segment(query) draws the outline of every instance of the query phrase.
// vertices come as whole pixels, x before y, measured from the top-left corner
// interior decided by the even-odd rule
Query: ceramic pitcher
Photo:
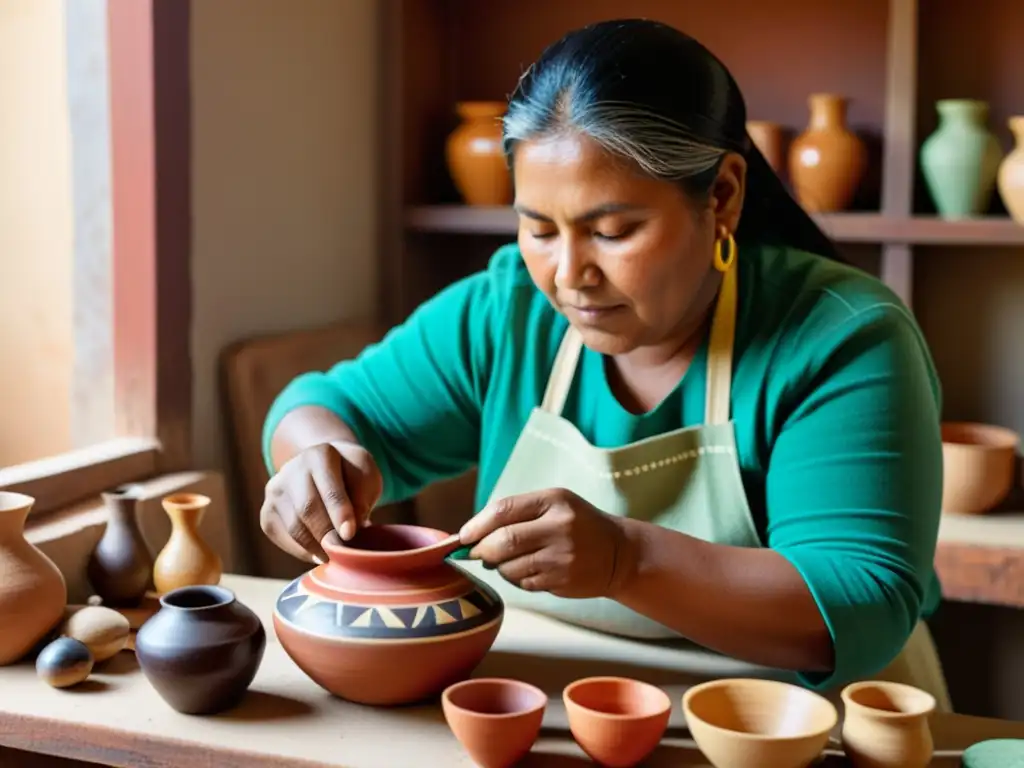
[[[922,144],[920,155],[922,173],[939,215],[946,219],[960,219],[983,214],[988,208],[1002,155],[1002,151],[998,141],[986,126],[989,109],[987,102],[967,99],[949,99],[936,102],[939,124],[937,128]]]

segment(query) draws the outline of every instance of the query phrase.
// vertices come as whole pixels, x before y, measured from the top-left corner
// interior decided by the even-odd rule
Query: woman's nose
[[[563,238],[557,253],[557,265],[555,277],[556,288],[563,290],[577,290],[595,286],[599,280],[599,271],[586,255],[584,250],[567,238]]]

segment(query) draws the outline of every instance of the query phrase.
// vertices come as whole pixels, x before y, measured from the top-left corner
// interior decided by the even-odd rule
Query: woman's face
[[[514,156],[515,206],[519,216],[518,244],[533,281],[580,332],[587,347],[604,354],[621,355],[641,347],[684,343],[700,321],[717,286],[718,274],[711,265],[716,230],[724,225],[734,232],[742,196],[743,160],[728,155],[707,204],[698,205],[674,184],[646,177],[621,160],[612,157],[586,136],[566,135],[519,144]]]

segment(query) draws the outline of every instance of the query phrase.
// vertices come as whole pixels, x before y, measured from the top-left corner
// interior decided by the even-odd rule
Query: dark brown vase
[[[87,568],[87,577],[94,590],[102,599],[105,605],[113,607],[131,607],[139,604],[150,584],[153,566],[153,560],[138,526],[136,515],[136,496],[131,487],[124,486],[101,495],[107,508],[108,519],[104,533],[91,555]]]
[[[182,587],[160,597],[161,609],[141,627],[136,637],[135,648],[140,667],[150,683],[168,705],[179,712],[187,714],[214,714],[231,708],[239,703],[253,680],[262,660],[266,645],[266,633],[257,615],[238,601],[230,590],[220,586],[201,585]]]

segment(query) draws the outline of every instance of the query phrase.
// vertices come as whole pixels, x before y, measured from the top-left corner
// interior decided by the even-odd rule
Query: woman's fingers
[[[352,500],[345,486],[342,476],[341,456],[333,452],[313,465],[311,472],[311,491],[319,501],[320,505],[325,512],[332,528],[337,531],[343,540],[349,540],[356,532],[358,521]],[[310,529],[320,541],[329,529],[320,530],[323,526],[319,525]]]
[[[505,497],[490,504],[463,525],[460,531],[460,539],[463,545],[474,545],[502,527],[537,519],[542,516],[549,506],[546,493],[532,493]]]

